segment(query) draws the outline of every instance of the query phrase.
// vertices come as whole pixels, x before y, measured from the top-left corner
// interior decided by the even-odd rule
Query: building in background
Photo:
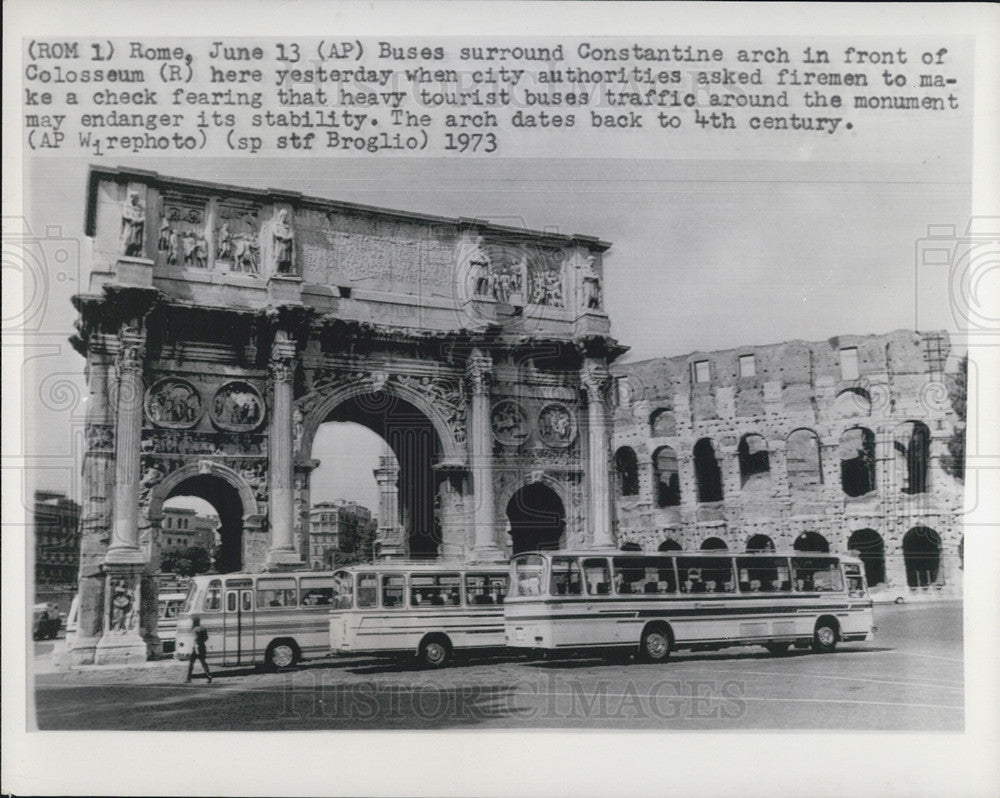
[[[339,500],[317,503],[310,509],[308,540],[303,543],[306,547],[303,558],[311,568],[319,570],[333,567],[333,557],[346,542],[360,540],[374,525],[371,510],[354,502]]]
[[[35,544],[35,585],[71,585],[77,581],[80,562],[80,532],[79,527],[80,505],[59,492],[35,490],[33,520]]]
[[[858,551],[865,562],[869,583],[912,595],[961,595],[962,541],[962,484],[943,468],[957,419],[949,399],[949,377],[956,368],[947,333],[900,331],[884,335],[846,336],[815,343],[796,341],[623,364],[613,368],[617,384],[613,447],[618,545],[649,551],[683,549]]]
[[[216,533],[220,522],[216,515],[202,515],[193,509],[183,508],[164,508],[160,531],[160,547],[162,552],[179,551],[200,546],[211,554],[217,545]]]

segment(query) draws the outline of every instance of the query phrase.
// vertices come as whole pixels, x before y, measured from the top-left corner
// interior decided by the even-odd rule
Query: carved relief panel
[[[458,256],[460,271],[463,272],[468,294],[473,297],[491,298],[497,301],[514,305],[534,304],[560,308],[565,306],[565,277],[561,255],[559,251],[524,245],[517,246],[486,241],[481,235],[466,234],[459,249]]]
[[[258,428],[263,421],[265,412],[265,403],[259,392],[250,384],[242,380],[227,382],[217,390],[210,405],[210,413],[213,424],[218,428],[230,431],[250,431]]]
[[[207,232],[207,208],[204,200],[169,194],[165,194],[161,199],[161,214],[157,237],[157,263],[173,268],[209,268],[209,246]]]
[[[147,418],[154,424],[160,427],[182,429],[187,429],[196,425],[201,417],[204,407],[199,391],[188,381],[177,378],[166,378],[157,382],[147,390],[144,404]]]
[[[542,408],[538,415],[537,422],[538,437],[547,447],[558,448],[565,448],[571,445],[575,439],[577,429],[574,414],[567,406],[561,403],[555,402],[549,404]]]
[[[220,202],[218,208],[215,235],[216,248],[215,261],[217,267],[232,272],[255,276],[259,276],[261,272],[260,231],[261,227],[259,207],[255,204],[235,199],[228,199]]]
[[[513,400],[503,400],[494,405],[491,415],[491,426],[494,438],[500,443],[509,446],[519,446],[527,440],[531,431],[527,415],[519,403]]]

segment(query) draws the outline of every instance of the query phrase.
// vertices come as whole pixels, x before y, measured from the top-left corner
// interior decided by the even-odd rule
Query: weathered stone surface
[[[602,372],[625,349],[609,337],[601,283],[606,243],[593,239],[358,206],[294,194],[163,178],[153,173],[93,167],[85,228],[93,240],[92,282],[73,302],[81,314],[73,346],[88,358],[89,407],[83,512],[79,659],[125,660],[157,647],[154,572],[158,565],[163,503],[175,495],[196,495],[213,503],[221,520],[219,570],[285,568],[301,565],[307,533],[313,439],[320,424],[332,419],[365,424],[387,439],[401,466],[398,517],[381,525],[384,554],[496,559],[511,550],[510,503],[517,490],[540,485],[560,522],[548,531],[575,545],[612,542],[606,437],[610,434],[608,394],[581,387],[582,372]],[[109,570],[126,562],[142,570],[135,628],[112,630],[104,600]],[[497,440],[492,410],[506,400],[523,409],[523,429],[516,437]]]
[[[619,542],[633,541],[652,551],[669,539],[697,550],[708,536],[721,538],[731,550],[742,551],[754,535],[765,535],[777,545],[790,548],[803,533],[821,534],[832,550],[848,550],[854,533],[870,529],[884,541],[886,580],[906,587],[907,573],[903,558],[904,538],[912,530],[928,526],[941,540],[941,563],[929,589],[944,594],[960,590],[961,488],[939,465],[956,420],[943,385],[949,345],[946,333],[922,333],[900,330],[881,336],[846,336],[815,343],[797,341],[614,366],[614,375],[629,382],[627,406],[616,409],[614,448],[629,447],[639,455],[639,493],[634,496],[619,496],[616,501]],[[722,502],[701,505],[697,498],[698,476],[692,452],[699,439],[712,440],[723,474]],[[763,441],[767,468],[748,474],[749,456],[741,465],[741,441]],[[870,472],[875,486],[855,496],[844,491],[845,468]],[[665,503],[659,475],[676,473],[680,499]],[[842,363],[842,350],[856,350],[858,374],[848,374]],[[695,383],[692,363],[707,361],[710,380]],[[657,467],[657,459],[666,450],[676,457],[676,467]],[[753,356],[753,375],[740,375],[740,357]],[[735,415],[729,412],[735,394]]]

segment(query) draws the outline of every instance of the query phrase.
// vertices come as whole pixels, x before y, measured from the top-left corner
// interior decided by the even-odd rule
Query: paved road
[[[141,668],[44,673],[36,678],[37,725],[43,729],[249,730],[371,728],[570,728],[962,730],[963,724],[962,606],[957,603],[876,607],[879,634],[873,642],[841,645],[835,654],[794,653],[778,659],[752,647],[709,653],[677,653],[664,665],[608,665],[594,658],[552,662],[514,657],[465,662],[439,672],[420,671],[406,664],[366,659],[330,659],[314,661],[289,674],[260,673],[249,669],[220,671],[213,683],[183,684],[185,664],[172,662],[154,663]]]

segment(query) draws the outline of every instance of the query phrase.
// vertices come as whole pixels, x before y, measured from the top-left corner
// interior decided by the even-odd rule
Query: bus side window
[[[582,579],[577,561],[571,558],[555,557],[551,559],[551,576],[550,595],[582,595]]]
[[[360,608],[367,608],[374,607],[377,602],[377,579],[375,574],[358,574],[358,583],[357,606]]]
[[[837,558],[831,557],[793,557],[792,561],[797,589],[806,592],[839,592],[844,590],[843,576]]]
[[[382,606],[385,608],[397,608],[402,606],[404,602],[404,578],[400,575],[384,575],[382,578]]]
[[[494,603],[494,598],[489,589],[489,578],[483,575],[475,574],[466,574],[465,581],[465,587],[466,601],[469,606],[492,604]]]
[[[297,606],[296,587],[295,579],[291,577],[260,577],[257,582],[257,607],[262,608],[293,608]]]
[[[583,561],[583,567],[586,579],[587,592],[592,595],[605,595],[610,593],[611,578],[607,560],[603,558],[588,558]]]
[[[334,590],[331,577],[301,577],[299,581],[300,595],[300,605],[304,607],[317,606],[330,606],[333,602]]]
[[[222,585],[221,580],[211,580],[206,591],[205,598],[203,604],[202,611],[207,612],[217,612],[222,610]]]

